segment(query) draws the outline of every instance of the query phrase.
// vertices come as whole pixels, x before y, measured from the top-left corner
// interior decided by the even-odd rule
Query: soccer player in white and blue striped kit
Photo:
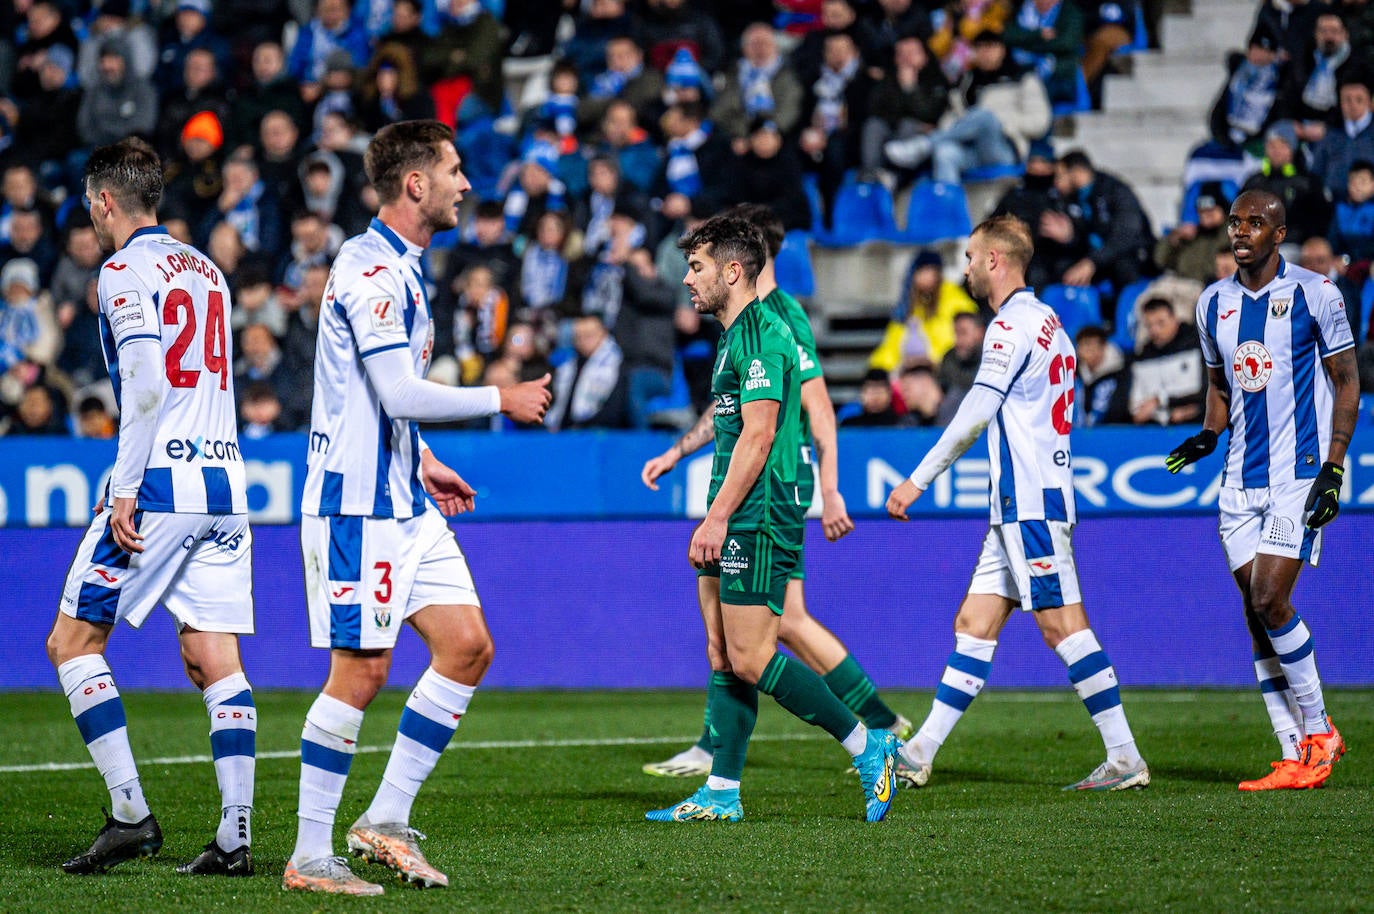
[[[976,227],[966,249],[968,286],[974,295],[986,299],[997,314],[985,336],[982,359],[975,381],[948,428],[912,474],[890,494],[886,508],[891,517],[907,521],[906,509],[987,429],[991,488],[991,524],[968,589],[954,621],[956,641],[927,719],[900,751],[898,777],[905,786],[921,787],[928,781],[935,754],[987,681],[999,632],[1017,607],[1032,612],[1045,640],[1067,666],[1070,679],[1102,737],[1108,758],[1086,777],[1064,789],[1097,791],[1142,788],[1150,784],[1149,770],[1137,748],[1122,706],[1115,671],[1090,627],[1082,601],[1071,539],[1076,517],[1069,435],[1073,424],[1075,350],[1057,315],[1025,286],[1025,272],[1034,250],[1029,228],[1013,216],[997,216]]]
[[[363,162],[382,203],[368,230],[344,243],[333,265],[320,312],[301,535],[312,646],[330,649],[330,676],[307,714],[303,730],[297,841],[282,880],[285,889],[356,895],[381,895],[383,888],[357,877],[332,849],[332,829],[366,708],[386,681],[400,627],[409,622],[430,649],[431,662],[407,700],[392,752],[373,802],[347,833],[348,848],[422,886],[445,886],[448,878],[425,859],[416,842],[423,836],[409,824],[413,801],[452,736],[492,658],[492,642],[465,557],[443,517],[473,509],[475,490],[435,457],[419,435],[419,421],[448,422],[503,413],[520,422],[539,422],[549,404],[548,377],[506,388],[450,388],[425,380],[435,340],[420,257],[434,233],[457,226],[456,206],[470,186],[461,171],[451,129],[433,120],[396,122],[377,132]]]
[[[121,861],[158,852],[163,836],[144,795],[129,742],[124,706],[103,653],[114,626],[121,619],[137,629],[160,601],[175,619],[187,674],[202,692],[209,717],[212,753],[222,801],[218,833],[197,858],[177,868],[181,874],[251,875],[250,820],[254,789],[256,710],[240,659],[238,635],[253,633],[252,578],[244,464],[238,451],[227,280],[204,254],[172,237],[155,217],[163,188],[161,163],[147,143],[129,139],[94,151],[85,167],[89,214],[104,248],[115,251],[98,271],[99,329],[107,367],[121,408],[117,455],[106,491],[69,570],[47,648],[83,739],[110,793],[111,813],[91,848],[62,864],[68,874],[102,873]]]
[[[1346,453],[1357,417],[1359,389],[1354,343],[1341,293],[1326,277],[1285,261],[1277,251],[1286,234],[1286,211],[1278,196],[1249,190],[1233,202],[1227,226],[1238,272],[1205,288],[1197,306],[1197,323],[1210,380],[1203,429],[1169,454],[1166,467],[1174,474],[1215,450],[1221,431],[1230,430],[1219,496],[1220,534],[1229,567],[1239,587],[1252,640],[1256,675],[1283,755],[1266,776],[1238,784],[1242,791],[1320,787],[1346,748],[1326,711],[1311,633],[1290,602],[1302,563],[1318,564],[1322,527],[1337,516]]]

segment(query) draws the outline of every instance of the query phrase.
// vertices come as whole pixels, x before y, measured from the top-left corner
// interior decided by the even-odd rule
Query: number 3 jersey
[[[987,428],[991,495],[991,523],[1006,524],[1029,520],[1055,520],[1076,523],[1069,434],[1072,426],[1076,359],[1073,345],[1053,310],[1038,300],[1030,289],[1022,288],[1010,295],[988,328],[984,338],[982,360],[974,383],[1000,394],[1004,401]]]
[[[367,231],[348,240],[341,248],[331,271],[319,317],[306,480],[301,511],[316,516],[349,515],[405,519],[425,513],[426,497],[419,475],[421,448],[417,422],[389,417],[364,367],[370,357],[396,348],[410,352],[417,378],[427,375],[433,344],[433,330],[420,263],[421,248],[406,241],[375,217]]]
[[[230,295],[227,279],[204,253],[173,238],[164,227],[139,228],[98,270],[99,326],[104,355],[121,414],[119,449],[107,494],[124,497],[136,494],[139,510],[196,514],[241,514],[247,511],[245,472],[238,446],[229,323]],[[147,346],[130,345],[142,341],[158,342],[160,355]],[[152,373],[159,383],[147,383]]]
[[[1235,276],[1218,281],[1203,291],[1196,310],[1204,360],[1209,367],[1222,369],[1229,383],[1229,438],[1222,483],[1226,488],[1260,488],[1316,477],[1329,446],[1332,429],[1333,386],[1320,360],[1355,346],[1341,294],[1333,284],[1322,275],[1280,260],[1275,278],[1256,294],[1247,290]]]

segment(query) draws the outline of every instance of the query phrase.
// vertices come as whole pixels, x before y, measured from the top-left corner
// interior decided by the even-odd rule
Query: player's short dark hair
[[[991,217],[978,225],[971,234],[983,236],[990,245],[1020,265],[1023,270],[1028,267],[1034,253],[1034,244],[1030,229],[1024,221],[1010,214],[1002,214]]]
[[[1278,195],[1268,191],[1256,188],[1243,191],[1238,195],[1232,205],[1232,210],[1246,200],[1257,201],[1261,207],[1267,210],[1272,210],[1275,214],[1275,227],[1286,225],[1286,206]]]
[[[961,320],[967,320],[973,322],[981,329],[986,329],[986,321],[983,315],[976,311],[967,311],[965,312],[957,312],[953,318],[953,323],[957,323]]]
[[[696,250],[705,248],[708,255],[721,264],[733,261],[740,263],[749,282],[755,282],[766,260],[767,248],[762,232],[750,222],[738,216],[727,213],[711,217],[679,239],[677,246],[688,257]]]
[[[1152,297],[1144,302],[1140,307],[1141,313],[1144,314],[1162,310],[1168,310],[1171,314],[1175,311],[1173,305],[1168,299],[1161,297]]]
[[[364,170],[383,204],[393,202],[400,197],[405,175],[411,171],[429,169],[439,162],[445,145],[452,145],[454,137],[453,130],[438,120],[428,119],[396,122],[383,127],[369,143],[364,158]]]
[[[740,203],[726,210],[726,214],[737,216],[748,221],[760,231],[767,248],[769,260],[776,259],[784,240],[785,228],[781,218],[767,205],[756,203]]]
[[[1349,174],[1360,170],[1374,175],[1374,163],[1367,159],[1359,159],[1352,162],[1348,170]]]
[[[243,397],[244,403],[259,403],[273,401],[281,401],[274,387],[267,381],[260,380],[249,383]]]
[[[105,403],[99,396],[93,395],[87,395],[80,400],[77,409],[79,415],[97,411],[105,413],[109,411]]]
[[[927,361],[918,361],[907,365],[900,371],[900,377],[923,375],[936,379],[936,374],[933,366]],[[870,369],[870,373],[874,370]]]
[[[1058,159],[1058,163],[1068,169],[1079,168],[1093,170],[1093,165],[1086,152],[1080,149],[1074,149],[1064,154]]]
[[[163,195],[163,175],[161,162],[157,154],[148,143],[136,137],[128,137],[113,144],[96,148],[85,165],[85,180],[89,190],[109,192],[123,212],[132,215],[147,215],[155,213]]]
[[[1090,339],[1105,343],[1109,339],[1105,329],[1097,325],[1088,325],[1081,328],[1075,336],[1075,344],[1081,344],[1085,341]]]
[[[874,367],[867,370],[863,379],[863,384],[874,383],[880,384],[885,387],[889,387],[891,382],[887,371],[881,368]]]

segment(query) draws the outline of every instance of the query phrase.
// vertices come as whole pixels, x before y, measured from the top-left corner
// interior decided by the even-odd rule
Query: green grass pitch
[[[0,912],[301,912],[322,910],[588,912],[1097,912],[1374,911],[1374,766],[1365,759],[1374,742],[1374,691],[1338,691],[1327,697],[1351,749],[1324,790],[1241,795],[1235,782],[1265,773],[1276,749],[1258,692],[1125,692],[1126,708],[1155,780],[1146,791],[1072,796],[1059,790],[1101,761],[1099,737],[1072,692],[1000,692],[992,688],[979,699],[940,756],[928,788],[900,793],[885,824],[864,824],[860,791],[841,748],[765,701],[744,780],[745,821],[736,825],[662,825],[643,822],[643,811],[682,799],[697,783],[646,777],[639,766],[683,748],[699,725],[702,697],[691,693],[482,693],[422,794],[412,823],[428,834],[427,856],[451,877],[449,889],[424,891],[400,885],[378,867],[360,865],[357,871],[388,886],[381,899],[340,899],[282,893],[279,878],[294,841],[299,729],[313,694],[261,691],[253,879],[178,878],[172,867],[194,856],[211,836],[219,807],[211,763],[181,759],[208,754],[204,709],[194,693],[136,693],[124,697],[144,785],[167,839],[159,857],[123,864],[104,877],[65,877],[56,865],[92,840],[106,796],[94,770],[27,770],[38,764],[89,761],[60,694],[0,694]],[[368,713],[336,828],[336,846],[377,785],[406,693],[388,690]],[[929,706],[929,693],[893,693],[893,705],[918,720]]]

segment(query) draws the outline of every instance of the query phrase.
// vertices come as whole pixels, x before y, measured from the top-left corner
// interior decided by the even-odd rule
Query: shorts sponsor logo
[[[219,551],[231,553],[236,551],[241,544],[244,536],[243,531],[230,535],[227,531],[210,530],[201,538],[201,542],[213,542]]]
[[[758,389],[771,388],[771,381],[766,377],[766,373],[759,359],[754,359],[748,369],[748,379],[744,385],[744,389],[750,391]]]
[[[400,325],[400,310],[396,307],[392,298],[388,296],[369,299],[368,304],[369,319],[373,331],[381,331],[397,329]]]
[[[237,461],[241,459],[237,442],[226,439],[222,440],[210,439],[201,436],[196,439],[182,438],[169,440],[165,446],[165,453],[171,459],[191,463],[198,457],[202,457],[206,460]]]
[[[1240,387],[1247,392],[1255,393],[1264,390],[1272,376],[1273,368],[1272,356],[1266,347],[1258,341],[1247,341],[1236,348],[1232,360],[1233,374]]]
[[[1299,548],[1296,535],[1296,525],[1290,517],[1275,516],[1270,518],[1264,533],[1263,541],[1267,544],[1289,549]]]
[[[349,593],[353,591],[355,588],[351,586],[341,586],[331,590],[332,596],[336,599],[341,599]]]
[[[740,542],[734,538],[730,538],[727,542],[720,560],[721,574],[741,575],[748,572],[750,567],[750,557]]]
[[[1046,559],[1038,559],[1030,562],[1030,566],[1037,571],[1042,572],[1049,572],[1053,570],[1054,566],[1053,561]]]

